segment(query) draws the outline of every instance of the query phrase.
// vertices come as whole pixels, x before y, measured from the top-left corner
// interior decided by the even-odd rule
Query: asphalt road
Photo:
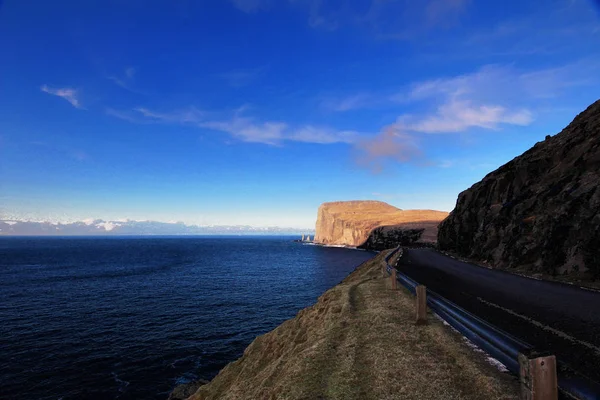
[[[548,350],[555,354],[558,361],[600,383],[600,292],[589,290],[566,284],[532,279],[459,261],[431,249],[406,249],[398,267],[400,271],[477,316],[527,342],[539,350]]]

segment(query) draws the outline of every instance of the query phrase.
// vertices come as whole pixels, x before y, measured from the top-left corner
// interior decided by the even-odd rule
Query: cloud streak
[[[377,173],[381,172],[386,164],[390,162],[404,163],[415,162],[423,158],[423,154],[413,137],[405,133],[394,124],[384,128],[381,133],[374,137],[358,141],[355,145],[356,152],[355,159],[357,165],[370,169],[372,173]]]
[[[244,115],[245,107],[240,108],[231,115],[225,118],[214,118],[215,113],[202,111],[194,107],[190,107],[184,110],[169,112],[158,112],[142,107],[137,107],[130,111],[121,111],[108,108],[105,112],[111,116],[134,123],[162,123],[188,126],[225,133],[241,141],[251,143],[259,143],[276,146],[281,145],[285,142],[297,142],[319,144],[354,143],[362,137],[360,133],[348,130],[336,130],[331,128],[308,125],[294,127],[280,121],[260,121]]]
[[[256,80],[265,72],[266,68],[264,67],[256,67],[258,68],[246,69],[240,69],[231,71],[217,75],[218,77],[223,79],[232,87],[237,88],[249,85]]]
[[[113,75],[106,77],[118,86],[124,89],[133,93],[140,94],[144,95],[145,93],[135,88],[134,87],[135,76],[138,70],[134,67],[128,67],[124,69],[123,73],[119,75]]]
[[[523,109],[512,111],[507,110],[506,108],[498,105],[479,105],[475,106],[468,100],[463,100],[451,99],[450,101],[440,106],[433,115],[429,115],[416,119],[409,115],[400,116],[395,126],[407,131],[427,133],[455,133],[462,132],[474,127],[492,130],[498,129],[500,125],[504,124],[525,126],[530,124],[533,120],[532,114],[529,110]]]
[[[369,97],[369,95],[363,93],[340,98],[335,98],[328,99],[321,101],[321,107],[325,110],[337,112],[344,112],[358,109],[365,108],[375,101]]]
[[[270,0],[230,0],[233,5],[239,10],[246,13],[254,13],[261,10],[266,9],[270,6]]]
[[[398,128],[408,131],[424,133],[451,133],[462,132],[472,128],[492,130],[500,129],[502,125],[526,126],[534,121],[535,111],[544,108],[544,100],[575,94],[582,87],[600,85],[600,79],[595,72],[600,66],[600,61],[592,59],[585,59],[558,67],[527,71],[519,70],[510,65],[487,65],[472,73],[446,78],[440,78],[414,83],[407,89],[389,97],[400,106],[418,104],[428,104],[430,111],[419,115],[404,114],[399,116],[396,123]]]
[[[54,152],[60,154],[64,157],[72,159],[79,162],[89,161],[91,157],[88,153],[81,149],[65,146],[57,145],[41,141],[33,141],[28,143],[36,147],[44,149],[49,152]]]
[[[52,88],[45,84],[40,87],[40,91],[62,98],[70,103],[74,107],[80,109],[84,109],[79,99],[79,95],[78,90],[71,88]]]
[[[430,26],[438,24],[447,24],[455,22],[460,15],[465,12],[469,0],[432,0],[427,4],[425,12],[427,22]]]

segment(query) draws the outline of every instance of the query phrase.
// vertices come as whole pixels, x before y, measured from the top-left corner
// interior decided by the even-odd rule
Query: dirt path
[[[257,338],[245,351],[243,357],[225,367],[211,383],[202,387],[191,399],[365,399],[517,399],[517,379],[500,372],[494,367],[485,362],[483,355],[468,348],[462,337],[431,316],[429,326],[414,326],[414,299],[402,289],[391,291],[388,280],[381,277],[381,265],[385,251],[372,260],[362,265],[341,283],[321,296],[315,305],[300,311],[296,317],[287,321],[274,330]]]

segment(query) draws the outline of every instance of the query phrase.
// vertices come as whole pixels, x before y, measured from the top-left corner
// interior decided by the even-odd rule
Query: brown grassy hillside
[[[362,399],[516,399],[518,386],[515,379],[498,371],[483,360],[483,356],[469,348],[458,334],[431,317],[429,326],[414,326],[414,299],[404,290],[389,290],[389,279],[382,278],[381,263],[387,252],[382,252],[379,256],[361,266],[341,283],[321,296],[316,304],[300,311],[296,317],[285,322],[274,330],[257,338],[245,351],[243,357],[225,367],[212,382],[200,388],[190,399],[254,400],[261,399]]]

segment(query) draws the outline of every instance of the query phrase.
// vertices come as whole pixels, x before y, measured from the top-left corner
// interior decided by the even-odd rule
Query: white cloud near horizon
[[[82,109],[83,107],[78,97],[79,95],[78,90],[73,88],[52,88],[45,84],[40,87],[41,91],[52,95],[60,97],[69,102],[74,108]]]

